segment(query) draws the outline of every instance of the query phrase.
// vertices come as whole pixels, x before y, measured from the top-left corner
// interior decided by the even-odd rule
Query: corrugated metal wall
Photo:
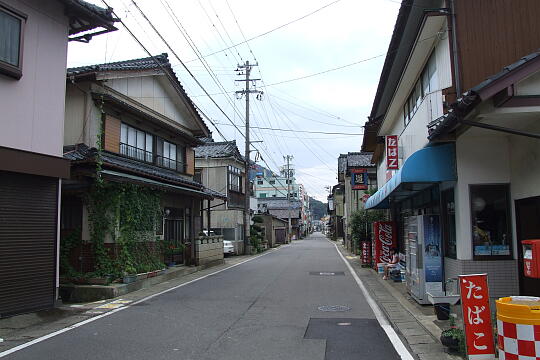
[[[30,311],[48,308],[54,306],[55,296],[56,252],[57,210],[57,193],[58,179],[53,178],[6,172],[0,171],[0,317]]]

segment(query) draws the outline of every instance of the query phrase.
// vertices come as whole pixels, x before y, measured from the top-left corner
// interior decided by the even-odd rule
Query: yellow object
[[[507,297],[496,300],[497,315],[497,319],[503,322],[516,324],[535,325],[540,325],[540,298],[535,297],[517,296]]]

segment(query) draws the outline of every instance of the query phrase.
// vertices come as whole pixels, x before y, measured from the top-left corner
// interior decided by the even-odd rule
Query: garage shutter
[[[0,171],[0,317],[31,311],[49,308],[54,305],[55,294],[57,202],[57,193],[58,179],[54,178],[6,172]]]

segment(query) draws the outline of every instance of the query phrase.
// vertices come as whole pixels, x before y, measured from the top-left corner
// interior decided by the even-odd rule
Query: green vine
[[[164,267],[161,258],[163,248],[160,242],[155,240],[155,225],[161,215],[160,204],[161,192],[131,184],[107,183],[97,182],[89,194],[87,203],[89,216],[90,233],[95,261],[95,273],[99,276],[111,275],[118,276],[156,270]],[[115,251],[105,246],[106,239],[116,244]]]
[[[60,272],[61,274],[70,278],[80,277],[81,274],[74,268],[71,264],[70,258],[72,250],[81,244],[80,229],[76,229],[62,239],[60,249]]]

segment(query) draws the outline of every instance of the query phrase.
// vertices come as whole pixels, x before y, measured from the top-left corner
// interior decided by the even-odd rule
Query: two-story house
[[[70,248],[72,269],[83,273],[92,271],[105,272],[106,267],[100,259],[104,250],[115,262],[115,270],[140,272],[163,261],[190,264],[196,263],[196,238],[202,229],[203,201],[225,196],[206,188],[194,179],[195,169],[194,147],[203,143],[198,137],[209,137],[210,133],[176,76],[165,53],[152,57],[67,69],[66,116],[64,131],[64,158],[71,160],[71,181],[63,183],[62,232],[66,238],[75,232],[79,244]],[[153,201],[156,208],[154,215],[147,212]],[[131,225],[131,233],[125,234],[126,228],[135,220],[140,224]],[[166,249],[156,248],[162,241]],[[158,216],[154,225],[151,220],[153,215]],[[147,214],[144,218],[138,219],[141,214]]]
[[[343,212],[344,242],[345,246],[351,251],[356,252],[355,244],[352,240],[351,229],[348,223],[352,214],[357,211],[365,208],[365,202],[369,196],[370,190],[377,187],[376,165],[371,163],[372,153],[368,152],[350,152],[346,154],[340,154],[338,161],[338,169],[340,172],[338,178],[343,185],[344,190],[343,197]]]
[[[203,222],[205,228],[209,227],[216,234],[222,235],[224,239],[232,241],[235,247],[235,254],[244,254],[244,221],[245,191],[244,187],[245,171],[244,159],[240,153],[235,141],[227,141],[225,142],[208,142],[195,148],[195,169],[196,179],[208,188],[227,195],[227,202],[217,199],[208,203],[211,210],[210,219],[204,217]]]
[[[406,0],[402,2],[363,140],[362,151],[374,151],[373,160],[377,165],[379,190],[367,202],[367,208],[388,208],[398,227],[397,235],[402,251],[406,252],[407,222],[411,216],[428,214],[437,217],[440,224],[443,282],[460,274],[488,273],[491,297],[522,294],[539,295],[540,281],[524,277],[521,240],[540,237],[540,230],[537,219],[540,206],[538,139],[539,56],[540,36],[538,21],[540,5],[537,1]]]
[[[62,158],[65,86],[65,74],[68,40],[88,41],[95,34],[116,30],[111,11],[79,0],[40,1],[36,0],[19,1],[13,0],[0,0],[0,250],[0,267],[2,274],[0,284],[0,318],[14,314],[53,307],[57,298],[58,270],[60,184],[62,180],[69,178],[69,162]]]

